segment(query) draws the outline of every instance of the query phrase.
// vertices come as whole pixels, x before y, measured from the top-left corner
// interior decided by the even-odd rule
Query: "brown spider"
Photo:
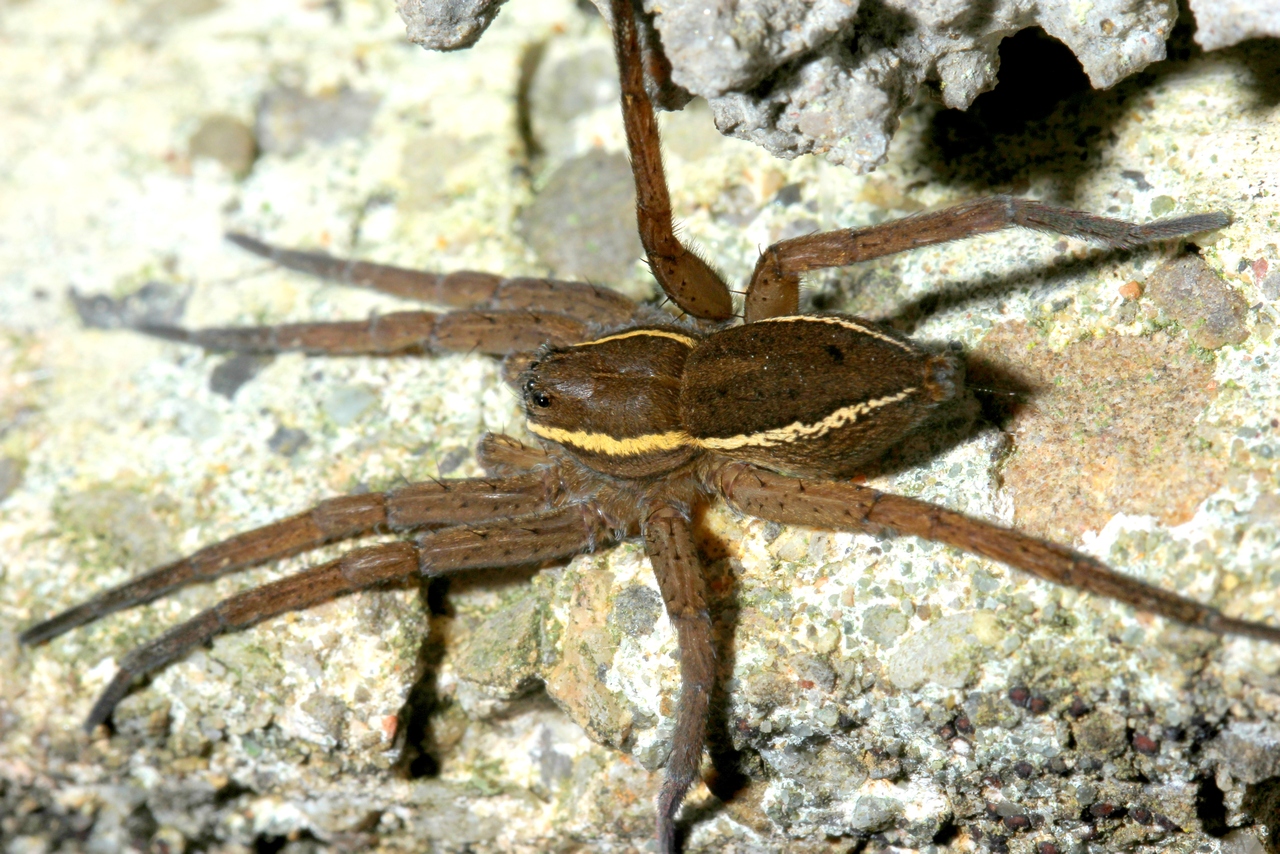
[[[704,586],[689,519],[693,508],[716,497],[759,519],[838,530],[880,530],[928,538],[1209,631],[1280,641],[1280,629],[1226,617],[1209,607],[1116,573],[1087,555],[917,500],[883,493],[845,480],[926,420],[933,409],[962,392],[959,364],[856,317],[797,314],[800,274],[1018,225],[1124,247],[1224,226],[1228,217],[1212,213],[1137,225],[1003,196],[868,228],[815,234],[779,242],[762,253],[746,291],[744,324],[736,325],[729,290],[719,276],[675,237],[653,110],[646,95],[632,3],[612,0],[623,112],[637,189],[639,231],[651,268],[669,299],[690,317],[682,322],[591,285],[466,272],[438,275],[275,248],[248,237],[232,234],[232,242],[288,267],[362,287],[457,308],[449,313],[400,312],[358,322],[194,330],[148,326],[143,332],[212,349],[256,353],[298,351],[318,355],[389,354],[476,350],[506,357],[506,377],[524,396],[528,429],[545,442],[541,451],[494,434],[483,439],[478,456],[489,477],[415,484],[392,491],[327,499],[308,511],[212,545],[25,630],[21,641],[33,645],[123,608],[154,600],[181,587],[376,531],[417,532],[413,540],[371,546],[233,597],[129,653],[85,722],[90,729],[106,721],[133,683],[216,636],[353,592],[422,575],[559,561],[628,538],[642,536],[679,641],[682,686],[673,745],[657,807],[657,837],[661,851],[676,850],[676,814],[700,764],[716,657]]]

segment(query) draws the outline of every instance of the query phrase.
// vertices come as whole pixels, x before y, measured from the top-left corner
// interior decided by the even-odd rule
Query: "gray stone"
[[[541,588],[526,588],[518,593],[504,608],[495,612],[473,632],[459,653],[459,671],[467,680],[494,690],[507,698],[516,696],[526,690],[538,677],[539,642],[546,603],[540,593]]]
[[[22,480],[23,466],[19,460],[11,457],[0,457],[0,502],[2,502],[17,489]]]
[[[1166,0],[1110,0],[1082,5],[1062,0],[1035,3],[1030,0],[944,0],[862,3],[843,0],[645,1],[651,19],[641,27],[642,40],[651,40],[650,25],[660,37],[675,87],[709,100],[720,132],[752,141],[785,158],[814,152],[864,172],[882,163],[901,114],[926,84],[936,86],[946,106],[963,109],[996,83],[1001,40],[1036,25],[1072,49],[1095,88],[1105,88],[1165,57],[1165,42],[1176,20],[1176,7]],[[500,4],[494,0],[399,2],[412,41],[444,51],[472,44],[492,21]],[[1192,4],[1199,27],[1197,38],[1208,49],[1279,31],[1280,14],[1265,0],[1231,3],[1222,0],[1201,0]],[[662,104],[683,103],[678,95],[664,95]],[[608,19],[606,0],[593,0]]]
[[[1280,5],[1273,0],[1188,0],[1196,21],[1195,40],[1206,50],[1214,50],[1231,46],[1250,38],[1280,37]]]
[[[624,634],[634,637],[650,634],[663,611],[661,596],[651,588],[643,585],[635,584],[622,590],[615,598],[614,609],[610,615],[610,623],[617,626]]]
[[[1071,724],[1071,730],[1080,750],[1094,758],[1104,758],[1119,755],[1127,748],[1127,727],[1125,718],[1120,714],[1106,710],[1094,710]]]
[[[1219,763],[1218,767],[1222,768],[1234,778],[1246,784],[1254,784],[1280,775],[1280,727],[1271,722],[1254,722],[1234,721],[1209,745],[1208,751]]]
[[[1280,299],[1280,271],[1272,273],[1262,280],[1259,286],[1266,297],[1271,300],[1275,300]]]
[[[397,0],[397,11],[405,22],[410,40],[429,49],[445,51],[466,48],[475,43],[495,18],[505,0]]]
[[[280,425],[268,440],[268,447],[276,453],[286,457],[292,456],[311,441],[306,431]]]
[[[238,354],[228,358],[215,367],[210,376],[209,386],[210,390],[229,399],[234,399],[237,391],[273,360],[269,357],[253,354]]]
[[[354,91],[345,87],[331,93],[312,95],[291,87],[281,87],[267,92],[260,101],[256,117],[256,138],[263,151],[288,155],[298,152],[307,141],[326,145],[350,138],[361,137],[368,131],[380,100],[377,96]]]
[[[343,385],[332,388],[322,405],[323,412],[338,426],[346,426],[354,422],[378,403],[378,397],[371,389],[363,385]]]
[[[624,155],[594,150],[568,161],[553,173],[544,188],[522,215],[519,224],[522,235],[557,277],[583,279],[594,282],[613,282],[623,278],[643,253],[635,227],[635,190],[629,162]]]
[[[172,325],[182,317],[189,294],[187,289],[160,282],[148,282],[135,292],[116,298],[101,294],[82,296],[73,289],[69,293],[73,305],[83,324],[88,327],[101,329],[136,328],[154,325]]]
[[[900,689],[913,689],[929,683],[952,688],[963,687],[972,681],[979,665],[1004,636],[993,615],[983,611],[950,614],[935,621],[899,643],[887,662],[887,674],[890,681]]]
[[[552,155],[567,150],[574,134],[572,120],[595,109],[613,107],[618,103],[619,91],[615,60],[611,50],[600,48],[544,61],[539,65],[530,88],[530,119],[533,133],[543,151]]]
[[[892,645],[908,628],[909,620],[900,608],[884,605],[876,605],[867,609],[862,620],[862,634],[870,640],[883,647]]]
[[[887,797],[865,796],[857,799],[850,818],[850,823],[853,828],[860,831],[871,832],[882,830],[891,825],[903,811],[903,803]]]
[[[234,117],[222,114],[206,116],[190,139],[188,145],[189,154],[194,159],[203,158],[212,159],[222,164],[233,176],[242,177],[248,174],[257,155],[257,143],[252,131],[245,123]]]

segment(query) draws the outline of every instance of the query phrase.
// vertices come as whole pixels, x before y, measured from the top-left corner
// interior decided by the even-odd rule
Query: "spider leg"
[[[477,462],[486,473],[494,477],[509,477],[548,464],[550,459],[546,451],[541,448],[527,445],[511,437],[502,434],[486,433],[481,439],[476,450]]]
[[[396,542],[354,550],[334,560],[262,586],[236,594],[123,656],[115,676],[95,703],[84,725],[87,731],[106,721],[137,677],[146,676],[221,634],[242,630],[284,613],[306,609],[357,591],[421,575],[436,576],[476,568],[524,565],[564,558],[591,549],[611,536],[598,513],[583,505],[570,505],[551,511],[476,527],[452,527],[420,535],[415,543]]]
[[[734,463],[722,467],[714,477],[715,487],[733,505],[750,515],[773,521],[840,530],[886,528],[900,534],[910,534],[995,560],[1054,583],[1077,588],[1133,606],[1137,609],[1218,634],[1242,635],[1280,644],[1280,628],[1224,616],[1217,609],[1119,573],[1094,558],[1064,546],[1044,541],[1005,527],[974,519],[921,500],[883,493],[857,484],[803,479],[781,475],[746,464]]]
[[[706,603],[706,589],[689,521],[678,509],[669,506],[660,508],[649,516],[644,527],[645,544],[664,600],[668,616],[676,629],[680,654],[681,692],[671,753],[667,763],[664,782],[657,801],[657,836],[660,852],[667,854],[677,851],[675,818],[686,792],[699,771],[716,665],[716,655],[712,637],[712,626]]]
[[[518,310],[462,310],[443,314],[416,310],[373,316],[364,321],[318,322],[263,326],[192,329],[164,326],[139,326],[137,331],[168,340],[192,344],[208,350],[266,354],[297,351],[312,355],[390,355],[440,351],[475,352],[497,355],[536,349],[544,344],[568,345],[585,339],[589,335],[587,323],[560,313]]]
[[[748,287],[745,308],[745,322],[798,313],[799,274],[811,270],[843,266],[920,247],[985,234],[1016,226],[1085,239],[1113,248],[1130,248],[1154,241],[1184,236],[1228,225],[1231,217],[1219,211],[1137,224],[1009,196],[997,196],[970,201],[944,210],[912,216],[860,229],[849,229],[806,235],[774,243],[760,255]]]
[[[399,531],[480,522],[499,517],[514,517],[546,510],[552,497],[551,472],[532,472],[501,479],[465,479],[417,483],[390,492],[343,496],[322,501],[309,510],[213,544],[177,561],[154,569],[26,629],[18,639],[24,644],[38,644],[114,612],[149,602],[190,584],[210,581],[224,575],[309,551],[327,544],[380,531]]]
[[[620,75],[622,110],[637,195],[637,219],[640,238],[653,274],[669,298],[684,311],[695,317],[722,321],[733,316],[732,300],[727,286],[722,279],[704,260],[684,246],[674,233],[670,198],[662,162],[658,127],[652,104],[644,87],[644,64],[639,45],[633,0],[612,0],[611,10],[614,27],[614,43]]]
[[[456,271],[442,274],[353,260],[340,259],[325,253],[279,248],[244,234],[229,233],[225,236],[232,243],[283,267],[352,286],[365,288],[405,298],[456,308],[477,308],[511,310],[536,308],[568,315],[582,321],[608,326],[626,322],[638,308],[634,302],[617,292],[585,283],[533,278],[508,278],[476,271]]]

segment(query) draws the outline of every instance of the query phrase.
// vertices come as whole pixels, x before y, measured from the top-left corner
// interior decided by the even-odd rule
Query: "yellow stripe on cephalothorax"
[[[730,451],[746,447],[771,447],[804,440],[819,438],[831,431],[857,421],[859,417],[872,411],[901,401],[918,390],[913,387],[909,387],[894,395],[862,402],[838,409],[814,424],[805,424],[798,421],[784,427],[727,437],[692,439],[699,446],[707,450]]]
[[[764,319],[756,322],[814,322],[840,326],[893,345],[913,354],[917,352],[916,348],[895,338],[873,328],[862,325],[846,318],[816,315],[799,315],[797,316],[784,316]]]
[[[696,339],[676,333],[664,330],[644,329],[637,329],[575,344],[574,347],[583,347],[640,336],[660,337],[676,341],[691,348],[697,345]]]
[[[568,430],[542,425],[527,420],[527,428],[535,434],[550,441],[583,451],[611,456],[635,456],[655,452],[676,450],[697,444],[688,434],[679,430],[622,438],[617,438],[604,433]]]

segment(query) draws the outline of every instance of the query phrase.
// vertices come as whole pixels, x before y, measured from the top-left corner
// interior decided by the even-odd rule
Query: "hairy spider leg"
[[[602,518],[587,505],[574,504],[529,516],[479,526],[451,527],[418,535],[415,543],[397,542],[357,549],[331,561],[233,596],[128,653],[121,661],[118,671],[94,705],[84,725],[87,731],[106,721],[135,681],[220,635],[249,628],[265,620],[290,611],[304,610],[360,590],[402,581],[421,575],[431,577],[477,568],[525,565],[566,558],[610,541],[613,537]]]
[[[657,800],[657,838],[661,853],[677,851],[675,817],[689,787],[699,772],[711,694],[716,673],[716,655],[706,594],[706,587],[689,518],[675,507],[663,506],[650,514],[644,526],[645,545],[671,622],[676,631],[680,658],[681,689],[675,729],[662,787]]]
[[[525,473],[550,462],[550,457],[543,448],[527,445],[505,434],[486,433],[481,438],[476,449],[477,464],[491,477],[509,477]]]
[[[834,530],[859,531],[881,528],[949,545],[967,552],[995,560],[1048,581],[1119,601],[1143,611],[1218,634],[1241,635],[1280,644],[1280,628],[1224,616],[1217,609],[1116,572],[1096,559],[1069,548],[911,498],[886,493],[853,483],[805,479],[777,474],[749,464],[731,463],[717,470],[713,485],[728,502],[743,512],[762,519]]]
[[[460,310],[444,313],[411,311],[374,315],[363,321],[308,322],[270,326],[220,327],[198,329],[153,325],[138,325],[136,331],[167,340],[196,345],[208,350],[261,354],[300,352],[310,355],[398,355],[441,352],[477,352],[496,356],[534,350],[547,342],[564,347],[590,337],[590,325],[560,313],[519,310]]]
[[[745,322],[798,313],[800,274],[811,270],[843,266],[920,247],[963,239],[1016,226],[1088,240],[1111,248],[1130,248],[1154,241],[1180,237],[1226,226],[1231,220],[1225,213],[1215,212],[1178,217],[1137,224],[1007,195],[972,200],[940,211],[920,214],[860,229],[845,229],[799,236],[773,244],[760,255],[748,286],[745,307]]]
[[[652,272],[667,296],[683,311],[697,318],[723,321],[734,316],[731,295],[726,284],[707,262],[686,247],[674,234],[671,203],[662,163],[659,132],[653,107],[644,86],[644,65],[638,39],[633,0],[612,0],[611,9],[614,28],[614,42],[620,77],[622,112],[636,189],[638,231]]]
[[[149,602],[178,589],[319,548],[324,545],[381,531],[399,532],[483,522],[496,518],[522,516],[548,509],[554,494],[552,469],[501,478],[458,479],[411,484],[393,491],[344,496],[325,500],[306,511],[210,545],[186,557],[154,569],[28,628],[19,636],[23,644],[38,644],[114,612]]]
[[[226,239],[243,249],[267,259],[280,266],[328,280],[441,306],[496,310],[537,310],[563,314],[581,321],[607,327],[628,321],[638,308],[633,301],[618,292],[586,283],[536,278],[506,278],[490,273],[471,271],[435,273],[354,260],[341,259],[322,252],[302,251],[277,247],[243,234],[229,233]]]

